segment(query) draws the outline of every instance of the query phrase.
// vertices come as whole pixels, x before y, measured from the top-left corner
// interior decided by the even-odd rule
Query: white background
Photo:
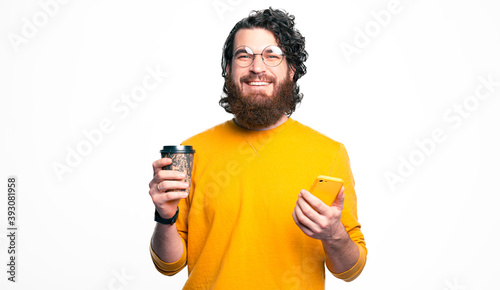
[[[500,145],[500,84],[479,90],[490,97],[479,101],[474,95],[482,77],[500,83],[500,4],[495,0],[442,1],[323,1],[242,1],[235,0],[181,1],[60,1],[45,9],[42,4],[50,1],[12,1],[0,1],[0,80],[1,176],[5,189],[8,175],[17,175],[18,183],[17,283],[8,282],[6,270],[0,271],[0,289],[180,289],[188,275],[186,269],[174,277],[165,277],[155,271],[147,250],[154,223],[148,184],[152,176],[151,163],[158,158],[161,146],[178,143],[188,137],[231,118],[218,105],[223,83],[220,67],[222,45],[234,24],[254,9],[283,8],[296,16],[296,26],[307,39],[308,73],[299,82],[305,97],[293,118],[345,144],[350,156],[358,195],[358,211],[368,249],[368,262],[362,275],[355,282],[345,283],[328,276],[325,289],[499,289],[498,247],[500,219],[498,212]],[[139,89],[150,68],[169,73],[125,114],[121,97]],[[0,261],[4,270],[7,262],[7,197],[3,193],[1,209]],[[347,56],[340,47],[357,44],[356,52]],[[96,132],[103,121],[112,127],[100,137]],[[461,115],[452,110],[464,104],[470,109]],[[435,131],[442,132],[438,142],[429,143]],[[392,187],[386,175],[400,176]],[[95,132],[93,145],[84,134]],[[390,5],[394,14],[380,14]],[[67,171],[56,173],[56,164]],[[417,143],[427,144],[423,150]],[[80,158],[73,156],[80,149]]]

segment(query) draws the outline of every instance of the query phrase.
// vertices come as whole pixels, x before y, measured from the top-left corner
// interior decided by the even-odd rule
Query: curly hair
[[[295,16],[288,14],[285,10],[273,9],[271,8],[259,11],[253,10],[248,17],[241,20],[234,26],[227,38],[223,47],[223,52],[221,64],[222,70],[222,75],[225,79],[228,75],[226,68],[232,61],[235,35],[241,29],[263,28],[273,33],[278,45],[283,51],[286,57],[287,63],[290,68],[294,70],[293,82],[295,83],[293,98],[293,105],[288,115],[290,115],[295,109],[296,105],[300,103],[303,97],[297,82],[299,78],[306,74],[306,67],[304,63],[308,59],[308,54],[305,49],[305,39],[298,30],[294,28],[295,22]],[[232,112],[227,100],[227,88],[225,83],[222,91],[226,94],[226,97],[222,97],[219,103],[228,113]]]

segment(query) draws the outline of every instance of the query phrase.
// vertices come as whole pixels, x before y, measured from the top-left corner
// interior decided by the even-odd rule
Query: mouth
[[[244,82],[247,84],[251,86],[266,86],[270,84],[270,82],[262,81],[252,81],[248,82]]]

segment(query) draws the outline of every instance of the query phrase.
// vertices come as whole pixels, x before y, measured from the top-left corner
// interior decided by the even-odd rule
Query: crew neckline
[[[237,124],[234,118],[228,121],[230,127],[238,133],[244,135],[257,135],[262,134],[277,133],[289,128],[293,125],[296,121],[289,117],[285,122],[274,128],[266,130],[253,130],[244,128]]]

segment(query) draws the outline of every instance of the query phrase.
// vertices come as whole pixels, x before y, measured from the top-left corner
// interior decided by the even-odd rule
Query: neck
[[[284,115],[278,120],[278,121],[270,126],[263,128],[254,128],[246,126],[243,124],[235,117],[235,119],[234,119],[236,123],[237,124],[241,127],[250,130],[258,131],[262,131],[269,130],[275,128],[279,126],[288,120],[288,116]]]

